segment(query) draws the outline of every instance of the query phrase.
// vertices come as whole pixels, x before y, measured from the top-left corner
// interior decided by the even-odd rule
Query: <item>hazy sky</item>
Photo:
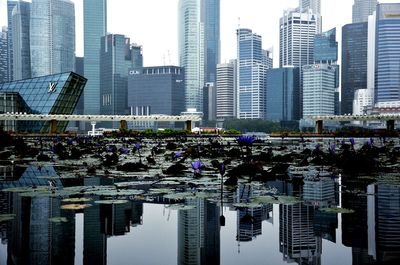
[[[108,33],[123,34],[131,38],[131,42],[143,45],[144,66],[150,66],[168,64],[178,64],[177,21],[178,0],[108,0]],[[264,49],[273,47],[274,53],[274,66],[278,66],[279,38],[279,19],[282,15],[284,9],[298,6],[298,0],[221,0],[221,62],[236,58],[236,30],[238,26],[252,29],[256,33],[262,36]],[[337,26],[338,40],[340,44],[341,28],[344,24],[351,23],[351,17],[353,0],[322,0],[323,32]],[[76,18],[77,48],[75,53],[79,56],[83,56],[83,43],[82,0],[72,0],[75,2]],[[6,0],[0,0],[0,26],[7,25]],[[380,3],[395,2],[400,2],[400,0],[381,0]]]

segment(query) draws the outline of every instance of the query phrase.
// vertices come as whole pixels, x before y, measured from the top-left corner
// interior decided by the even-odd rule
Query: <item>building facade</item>
[[[184,69],[176,66],[158,66],[154,67],[144,67],[140,70],[130,70],[128,78],[128,108],[131,115],[148,115],[155,114],[178,115],[185,110],[185,98]]]
[[[74,2],[67,0],[33,0],[31,7],[30,38],[31,68],[32,77],[36,77],[70,71],[74,71],[75,61],[75,15]]]
[[[0,112],[4,113],[12,111],[9,106],[19,106],[13,112],[22,112],[30,114],[72,114],[85,86],[87,79],[72,72],[68,72],[58,74],[10,82],[0,84],[0,98],[6,99],[1,101],[3,105],[0,108]],[[14,130],[30,132],[48,132],[49,126],[49,122],[35,121],[19,121],[15,128],[4,128],[7,130]],[[68,122],[58,122],[57,127],[57,132],[64,132]]]
[[[7,28],[3,27],[1,32],[0,33],[0,83],[7,82],[8,82],[8,73],[9,68],[8,65],[8,47]]]
[[[7,81],[12,81],[13,75],[13,46],[12,17],[12,13],[14,8],[20,0],[7,0],[7,18],[8,38],[8,50],[7,55],[8,53],[8,66]]]
[[[13,73],[13,80],[17,80],[26,79],[31,77],[31,66],[30,43],[30,21],[31,3],[22,1],[18,1],[12,12],[12,35],[13,57],[12,61]]]
[[[129,69],[135,69],[143,67],[141,58],[137,63],[135,60],[138,56],[134,53],[138,50],[130,48],[138,45],[131,46],[130,39],[123,35],[113,34],[109,34],[101,39],[100,68],[100,87],[101,103],[100,114],[105,115],[121,115],[128,114],[127,100],[128,94],[128,75]]]
[[[100,114],[100,62],[101,38],[107,34],[107,0],[83,0],[84,36],[84,76],[89,79],[84,92],[84,114]]]
[[[286,67],[282,68],[269,69],[267,72],[267,119],[275,121],[294,121],[300,119],[300,100],[299,96],[300,84],[300,69],[293,67]]]
[[[215,82],[216,74],[216,66],[219,62],[220,58],[220,34],[219,30],[220,24],[220,0],[180,0],[178,6],[178,32],[179,38],[178,42],[179,48],[179,58],[180,66],[185,68],[185,103],[186,109],[194,108],[198,111],[202,111],[203,107],[203,88],[206,82]]]
[[[354,3],[352,7],[352,23],[368,22],[368,16],[372,15],[373,13],[376,9],[376,5],[378,4],[378,0],[354,0]]]
[[[362,23],[348,24],[342,27],[342,59],[341,82],[341,114],[350,114],[354,111],[352,109],[354,97],[354,92],[358,89],[363,89],[367,88],[368,51],[368,25],[367,21]]]
[[[265,119],[266,115],[266,74],[267,68],[265,54],[262,49],[262,40],[261,36],[254,33],[249,29],[238,29],[237,32],[237,59],[237,118],[242,119]]]
[[[312,65],[308,65],[303,67],[303,113],[304,117],[314,116],[321,115],[334,115],[335,111],[335,70],[332,66],[325,64],[316,64]]]
[[[216,116],[217,120],[222,120],[231,119],[236,117],[236,60],[233,60],[228,63],[224,64],[218,64],[217,67],[216,98]]]
[[[376,35],[375,70],[375,104],[379,107],[384,107],[388,106],[395,107],[400,107],[400,33],[400,3],[394,4],[378,4],[376,14]]]
[[[205,53],[205,81],[208,83],[216,83],[216,67],[220,60],[220,0],[202,0],[202,4],[201,19],[204,24],[204,31]]]

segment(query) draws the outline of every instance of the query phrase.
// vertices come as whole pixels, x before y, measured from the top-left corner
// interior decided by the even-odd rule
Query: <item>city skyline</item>
[[[123,34],[130,38],[132,42],[143,46],[144,66],[164,65],[179,65],[178,60],[178,0],[154,0],[140,1],[134,0],[121,4],[122,0],[114,0],[108,2],[108,33]],[[249,1],[241,0],[232,1],[226,0],[221,0],[221,62],[223,63],[236,58],[236,46],[231,44],[236,43],[236,30],[239,26],[243,28],[249,28],[263,37],[264,49],[273,47],[274,67],[279,66],[279,19],[283,14],[283,10],[289,8],[297,8],[299,0],[285,0],[274,3],[262,0],[253,0]],[[341,43],[341,26],[352,22],[352,7],[354,0],[322,0],[321,6],[323,19],[322,32],[337,26],[338,43]],[[76,17],[76,56],[83,56],[83,0],[71,0],[75,3]],[[7,25],[7,0],[0,0],[0,27]],[[381,0],[380,3],[396,3],[400,0]],[[155,10],[153,6],[157,6],[160,11]]]

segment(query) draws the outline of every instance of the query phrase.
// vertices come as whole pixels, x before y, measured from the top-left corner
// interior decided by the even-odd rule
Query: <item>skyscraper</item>
[[[353,109],[352,109],[354,97],[354,92],[358,89],[363,89],[367,88],[367,76],[368,54],[368,25],[367,21],[362,23],[348,24],[342,27],[342,50],[341,93],[341,110],[342,114],[346,114],[353,113]]]
[[[303,116],[306,117],[320,115],[334,115],[335,109],[335,68],[327,64],[315,64],[311,65],[303,66]]]
[[[311,9],[313,13],[317,14],[321,14],[321,0],[299,0],[299,4],[300,10],[302,10]]]
[[[285,67],[281,68],[271,69],[267,71],[267,119],[275,121],[292,121],[300,119],[300,108],[299,104],[300,100],[299,96],[300,84],[300,72],[298,67]]]
[[[12,12],[12,32],[13,60],[13,80],[27,79],[31,77],[31,67],[30,44],[30,21],[31,3],[22,1],[18,1]]]
[[[219,17],[220,5],[219,0],[180,0],[178,8],[178,23],[179,45],[179,56],[180,66],[185,68],[185,80],[186,84],[185,93],[186,108],[196,108],[198,112],[203,110],[203,98],[202,91],[206,81],[215,82],[216,74],[216,66],[219,62],[220,53],[219,32]]]
[[[291,66],[300,68],[300,85],[299,96],[300,100],[299,104],[300,108],[300,119],[303,115],[302,112],[303,109],[302,104],[303,95],[302,94],[302,66],[312,64],[314,61],[314,38],[316,34],[320,33],[321,21],[321,15],[313,13],[313,9],[304,9],[302,12],[297,9],[293,9],[285,10],[283,16],[280,20],[280,39],[279,56],[280,60],[279,67]],[[305,0],[304,2],[300,2],[300,5],[307,7]]]
[[[7,51],[8,57],[8,66],[7,81],[12,81],[13,75],[13,45],[12,20],[12,12],[14,8],[17,4],[19,0],[7,0],[7,9],[8,35],[8,53]]]
[[[236,61],[232,60],[231,62],[224,64],[217,64],[217,81],[216,86],[217,90],[216,115],[216,119],[227,119],[234,118],[236,115]]]
[[[292,9],[293,10],[285,10],[283,16],[280,20],[280,55],[279,53],[280,61],[280,67],[287,66],[301,67],[301,66],[313,63],[314,57],[314,36],[318,33],[317,28],[317,21],[318,17],[309,10],[307,10],[302,13]]]
[[[375,64],[375,104],[379,107],[400,107],[400,34],[400,3],[394,4],[378,4],[376,12],[376,41]]]
[[[130,68],[139,68],[143,67],[141,57],[137,63],[133,60],[138,58],[135,54],[136,49],[134,49],[137,45],[132,46],[129,39],[123,35],[115,34],[109,34],[101,39],[100,68],[100,82],[101,104],[100,114],[117,115],[122,115],[127,114],[127,99],[128,93],[127,89],[128,83],[128,73]]]
[[[216,67],[220,60],[220,0],[202,0],[202,6],[201,19],[204,24],[205,58],[205,81],[208,83],[212,82],[216,83]]]
[[[107,0],[86,0],[83,2],[84,24],[84,75],[88,80],[84,92],[84,114],[100,114],[100,61],[101,37],[105,36],[107,32]]]
[[[7,28],[5,27],[3,27],[1,32],[0,33],[0,83],[7,82],[8,82],[8,47],[7,32]]]
[[[73,71],[75,64],[75,14],[74,3],[69,0],[33,0],[31,7],[30,37],[31,57],[31,65],[32,77],[36,77],[41,76],[69,71]]]
[[[262,40],[261,36],[254,33],[249,29],[237,29],[237,52],[238,50],[237,73],[237,117],[240,119],[264,119],[266,115],[266,86],[265,77],[267,68],[265,54],[262,49]]]
[[[368,16],[373,14],[373,13],[376,9],[376,5],[378,4],[378,0],[354,0],[354,3],[352,7],[352,23],[368,22]]]

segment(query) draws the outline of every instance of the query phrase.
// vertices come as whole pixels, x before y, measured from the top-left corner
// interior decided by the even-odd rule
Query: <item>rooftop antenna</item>
[[[238,29],[240,29],[240,15],[238,18]]]
[[[168,48],[167,52],[168,60],[168,64],[171,65],[172,65],[170,53],[170,51]]]

